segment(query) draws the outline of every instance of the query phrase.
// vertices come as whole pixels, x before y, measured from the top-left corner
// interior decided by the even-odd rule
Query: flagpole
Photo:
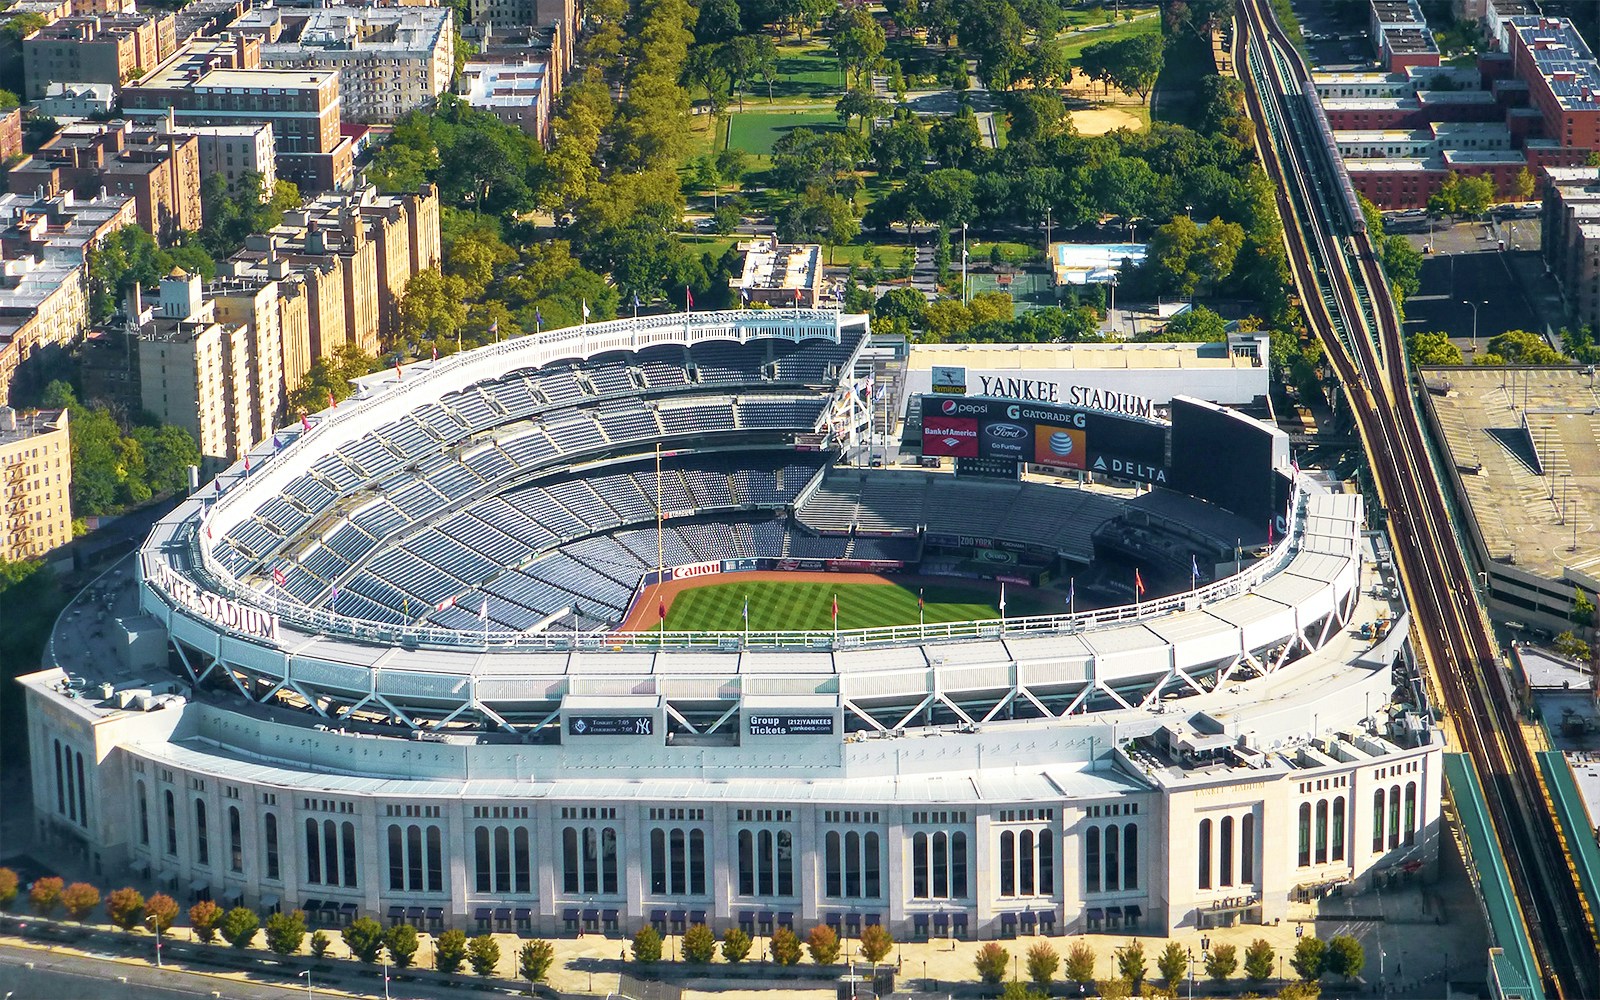
[[[1069,615],[1075,618],[1075,576],[1069,579]]]
[[[661,444],[657,441],[655,450],[656,470],[655,468],[657,492],[656,503],[658,546],[658,556],[657,567],[658,585],[662,580],[664,555],[661,456]]]

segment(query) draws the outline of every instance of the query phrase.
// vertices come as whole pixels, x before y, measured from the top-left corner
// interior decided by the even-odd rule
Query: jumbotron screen
[[[1232,409],[1180,396],[1172,400],[1172,488],[1215,504],[1262,526],[1285,513],[1290,484],[1283,471],[1289,464],[1288,437],[1283,431],[1256,421]]]
[[[1167,428],[1163,424],[1101,411],[1052,406],[996,398],[937,395],[922,395],[922,455],[932,457],[1007,459],[1062,469],[1082,470],[1162,485],[1167,484]]]

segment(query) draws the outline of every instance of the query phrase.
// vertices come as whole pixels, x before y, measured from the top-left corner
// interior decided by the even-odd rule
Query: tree
[[[710,928],[701,922],[688,927],[682,938],[682,948],[685,961],[695,964],[702,964],[712,961],[716,947],[716,939]]]
[[[1224,982],[1232,976],[1238,967],[1237,948],[1231,944],[1215,944],[1205,956],[1205,969],[1207,977],[1219,984]]]
[[[1419,332],[1406,337],[1406,350],[1411,362],[1414,366],[1463,365],[1465,361],[1460,349],[1450,341],[1448,335],[1442,332]]]
[[[1576,661],[1587,663],[1590,658],[1592,650],[1590,645],[1581,639],[1570,629],[1557,635],[1553,641],[1553,648],[1557,654]]]
[[[1018,92],[1007,95],[1006,103],[1009,121],[1008,142],[1043,144],[1050,142],[1059,136],[1072,130],[1071,119],[1063,100],[1053,93],[1035,90]]]
[[[101,898],[98,888],[83,882],[75,882],[68,885],[61,891],[60,900],[70,918],[81,922],[87,918],[92,910],[100,904]]]
[[[870,924],[862,928],[859,938],[859,945],[861,953],[866,960],[875,964],[887,957],[895,943],[891,933],[880,924]]]
[[[740,6],[737,0],[703,0],[699,7],[694,31],[696,40],[703,44],[709,42],[725,42],[739,35],[742,31]]]
[[[1324,970],[1332,974],[1342,977],[1347,981],[1356,977],[1362,972],[1365,962],[1364,949],[1358,940],[1350,935],[1335,935],[1328,943],[1324,961]]]
[[[34,912],[42,917],[48,917],[61,908],[61,891],[67,884],[52,875],[47,878],[35,878],[34,883],[27,891],[27,902],[34,908]]]
[[[168,932],[174,924],[179,914],[179,906],[171,896],[163,893],[152,894],[146,901],[144,909],[145,925],[153,924],[162,934]]]
[[[106,911],[108,919],[116,926],[129,931],[140,925],[143,918],[146,901],[142,894],[131,887],[123,887],[111,892],[106,901]]]
[[[1166,990],[1175,990],[1177,986],[1188,973],[1189,967],[1189,957],[1184,947],[1174,941],[1169,941],[1157,959],[1157,968],[1161,975]]]
[[[1093,982],[1096,958],[1093,948],[1083,941],[1078,939],[1067,949],[1064,973],[1067,979],[1081,984]]]
[[[314,958],[321,959],[326,955],[331,945],[331,939],[325,931],[319,929],[310,936],[309,952]]]
[[[447,975],[455,973],[466,958],[467,950],[467,938],[465,932],[459,929],[453,928],[443,932],[438,938],[435,945],[435,965],[438,971]]]
[[[1549,345],[1539,334],[1524,330],[1512,330],[1499,334],[1488,342],[1488,352],[1503,359],[1504,364],[1535,366],[1561,365],[1571,363],[1568,359]]]
[[[299,952],[306,934],[305,916],[303,911],[297,909],[287,913],[279,912],[269,915],[265,924],[266,943],[269,950],[280,956],[289,956]]]
[[[1458,184],[1457,201],[1458,212],[1472,216],[1482,215],[1493,202],[1495,195],[1495,186],[1492,177],[1485,175],[1479,176],[1461,177]]]
[[[822,242],[830,248],[830,263],[832,247],[840,243],[848,243],[859,234],[860,226],[853,202],[839,194],[827,192],[819,187],[812,187],[789,202],[778,219],[777,231],[780,239],[789,242]]]
[[[635,962],[642,965],[648,965],[660,960],[662,955],[662,942],[660,934],[651,926],[645,925],[635,934],[632,944],[633,957]]]
[[[860,131],[865,133],[871,120],[887,110],[885,104],[874,96],[872,92],[863,87],[857,86],[850,89],[836,102],[835,112],[844,126],[848,128],[853,120],[860,119]]]
[[[977,950],[974,960],[974,965],[981,982],[991,986],[1000,984],[1004,978],[1010,958],[1008,951],[997,943],[988,941]]]
[[[1274,948],[1267,940],[1257,938],[1245,950],[1244,970],[1247,978],[1253,987],[1263,983],[1272,976],[1276,957]]]
[[[787,928],[778,928],[772,936],[770,947],[773,960],[782,966],[791,966],[799,963],[802,957],[802,947],[798,936],[791,930]]]
[[[1041,941],[1030,947],[1027,953],[1027,971],[1030,980],[1048,995],[1050,984],[1060,965],[1060,958],[1052,945],[1046,941]]]
[[[16,872],[12,869],[0,866],[0,910],[8,910],[18,894],[19,880]]]
[[[1306,936],[1298,940],[1290,962],[1291,966],[1301,979],[1308,982],[1318,979],[1323,971],[1326,955],[1326,943],[1314,936]]]
[[[740,962],[748,956],[752,946],[751,937],[738,927],[731,927],[724,933],[721,948],[724,959],[731,964]]]
[[[204,943],[212,943],[225,912],[212,900],[202,900],[190,907],[188,915],[191,927],[196,936]]]
[[[342,938],[354,957],[362,963],[371,964],[377,961],[385,942],[384,928],[374,918],[362,917],[355,920],[342,930]]]
[[[808,935],[807,947],[814,962],[818,965],[831,965],[837,961],[840,951],[840,944],[837,934],[826,925],[816,925]]]
[[[1123,91],[1137,94],[1145,102],[1163,66],[1165,42],[1158,35],[1139,35],[1117,41],[1100,42],[1086,47],[1080,54],[1079,67],[1086,75],[1107,87],[1114,86]]]
[[[404,968],[411,966],[419,946],[419,936],[415,928],[409,924],[402,923],[389,928],[385,934],[384,942],[392,961],[397,967]]]
[[[1513,194],[1516,200],[1525,201],[1532,199],[1537,187],[1536,178],[1528,168],[1524,167],[1517,174],[1513,183]]]
[[[833,31],[833,48],[842,73],[853,83],[859,83],[866,73],[876,65],[886,46],[886,36],[876,20],[865,7],[853,7],[839,11],[834,20]]]
[[[1001,993],[1001,1000],[1047,1000],[1047,993],[1040,992],[1017,980],[1013,980],[1006,983]]]
[[[253,942],[260,927],[259,920],[255,912],[240,905],[227,911],[220,926],[221,934],[234,948],[242,950],[248,948]]]
[[[543,981],[554,963],[554,950],[550,941],[537,940],[524,943],[518,954],[518,968],[520,976],[528,981],[531,985]]]
[[[482,934],[472,938],[467,950],[467,957],[475,973],[484,978],[493,977],[496,973],[501,955],[499,946],[492,934]]]
[[[941,167],[971,169],[984,148],[976,117],[970,108],[963,107],[954,115],[938,119],[929,127],[928,136],[930,151]]]
[[[1103,1000],[1126,1000],[1135,995],[1126,979],[1116,978],[1098,981],[1095,986],[1096,993]]]
[[[1146,972],[1146,959],[1142,943],[1136,940],[1131,940],[1115,952],[1117,968],[1122,979],[1127,980],[1132,991],[1137,994],[1141,991]]]

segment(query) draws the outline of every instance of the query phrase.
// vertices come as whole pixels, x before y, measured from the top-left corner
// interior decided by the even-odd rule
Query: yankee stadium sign
[[[1155,401],[1149,398],[1090,386],[1065,384],[1051,380],[997,376],[972,373],[978,383],[978,395],[1007,398],[1072,407],[1078,407],[1151,419],[1157,417]]]

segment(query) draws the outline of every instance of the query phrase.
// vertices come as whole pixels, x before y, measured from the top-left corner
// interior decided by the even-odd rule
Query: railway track
[[[1335,163],[1311,154],[1324,147],[1311,108],[1309,74],[1264,0],[1244,0],[1239,15],[1249,104],[1264,165],[1275,183],[1291,264],[1307,313],[1344,388],[1368,456],[1413,614],[1415,645],[1432,674],[1461,746],[1474,760],[1546,989],[1551,996],[1600,997],[1594,928],[1566,860],[1566,848],[1546,801],[1537,765],[1519,730],[1520,715],[1477,598],[1473,573],[1456,538],[1413,401],[1400,326],[1371,238]]]

